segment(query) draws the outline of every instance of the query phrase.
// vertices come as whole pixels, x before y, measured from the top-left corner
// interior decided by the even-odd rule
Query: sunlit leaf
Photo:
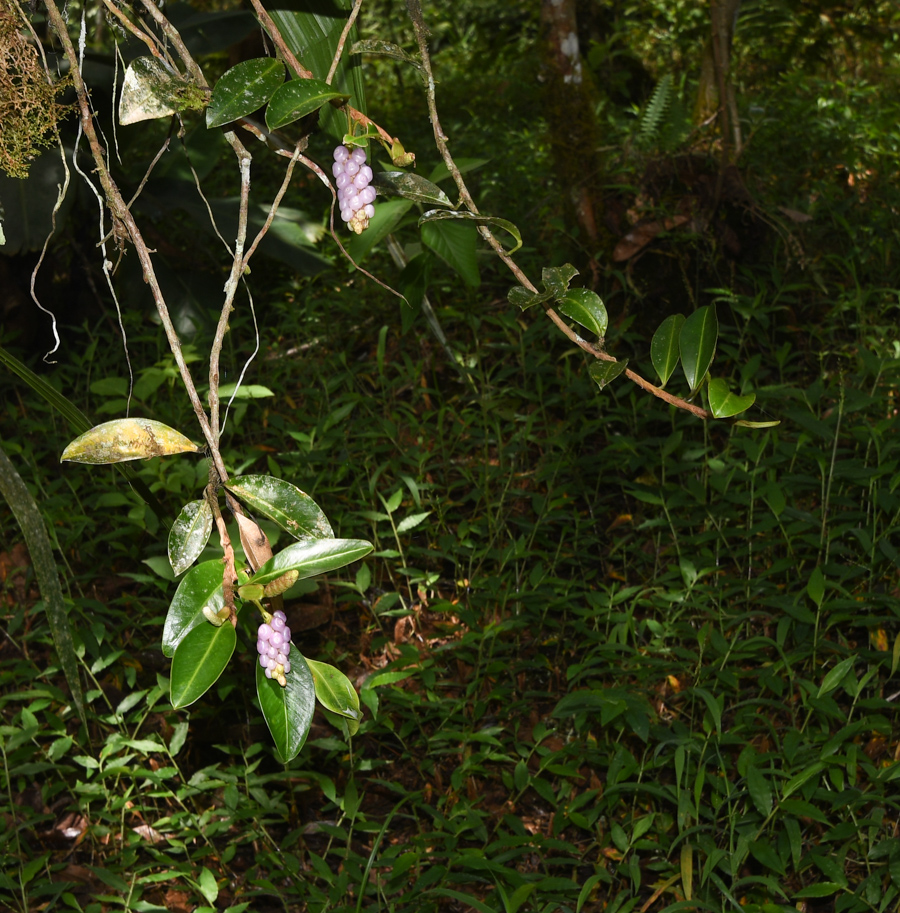
[[[198,452],[197,446],[181,433],[158,421],[140,418],[128,418],[115,420],[95,426],[71,442],[62,453],[61,460],[93,464],[103,464],[150,458],[186,452]]]
[[[208,128],[220,126],[248,115],[265,105],[284,81],[285,73],[283,62],[275,58],[258,58],[241,62],[227,71],[216,84],[206,111],[206,123]]]
[[[701,386],[714,357],[718,331],[718,325],[714,306],[705,306],[698,309],[685,320],[680,333],[680,351],[683,369],[692,394]]]
[[[601,390],[612,381],[624,372],[627,367],[628,359],[615,361],[597,360],[591,363],[588,368],[590,376],[598,385]]]
[[[224,605],[223,580],[223,564],[219,559],[205,562],[190,570],[180,582],[169,608],[164,625],[162,640],[162,649],[165,656],[172,656],[181,640],[195,627],[207,623],[203,613],[204,607],[208,607],[216,614]]]
[[[298,651],[292,650],[290,655],[291,669],[285,676],[286,686],[282,687],[276,680],[266,678],[265,673],[259,663],[255,662],[257,693],[261,708],[274,741],[281,762],[286,763],[297,756],[306,739],[315,707],[316,692],[312,674],[305,659]]]
[[[397,171],[399,172],[376,172],[373,176],[372,185],[385,194],[397,196],[428,205],[452,206],[451,201],[437,185],[417,174]]]
[[[299,119],[317,110],[326,104],[335,100],[345,102],[349,99],[349,95],[342,94],[320,79],[293,79],[278,88],[270,99],[266,112],[266,124],[270,130],[278,129]]]
[[[191,630],[180,642],[174,652],[170,674],[170,692],[172,706],[177,709],[188,706],[200,698],[217,680],[233,654],[236,642],[235,627],[229,622],[216,626],[205,622]]]
[[[680,333],[685,320],[684,316],[680,314],[674,314],[666,318],[660,325],[654,334],[651,343],[651,360],[663,387],[671,376],[677,366],[680,356]]]
[[[174,573],[176,577],[186,570],[200,555],[207,543],[212,530],[213,518],[212,511],[207,501],[203,499],[190,502],[184,506],[173,524],[168,537],[168,557]]]
[[[606,309],[600,297],[595,293],[587,289],[570,289],[556,300],[556,306],[561,313],[575,321],[596,335],[602,340],[605,335],[608,324],[608,317]]]
[[[312,539],[333,538],[333,530],[323,512],[310,496],[289,482],[267,475],[248,475],[231,479],[225,484],[226,488],[253,511],[270,519],[296,539]]]
[[[364,557],[373,550],[372,544],[364,540],[328,538],[297,542],[277,554],[253,575],[253,583],[265,585],[290,570],[297,570],[299,574],[298,579],[303,579],[337,569]]]
[[[523,245],[521,233],[515,224],[505,219],[473,213],[463,210],[458,211],[432,210],[424,214],[419,220],[420,226],[428,222],[433,222],[443,220],[458,220],[498,227],[509,233],[516,241],[515,245],[507,251],[508,255],[514,253]]]
[[[740,395],[731,393],[725,380],[721,378],[714,378],[709,381],[708,388],[708,397],[710,409],[716,418],[727,418],[742,413],[751,407],[755,401],[756,397],[755,393]]]

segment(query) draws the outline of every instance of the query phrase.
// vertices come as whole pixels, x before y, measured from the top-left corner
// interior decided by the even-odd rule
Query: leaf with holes
[[[216,84],[206,111],[207,128],[222,126],[252,113],[265,105],[284,82],[285,72],[283,62],[274,58],[258,58],[241,62],[227,71]]]

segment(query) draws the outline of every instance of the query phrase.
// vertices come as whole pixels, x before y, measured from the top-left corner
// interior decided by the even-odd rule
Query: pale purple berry
[[[285,674],[290,671],[290,665],[287,660],[290,632],[286,625],[286,617],[280,609],[272,616],[270,624],[264,623],[259,626],[257,646],[260,665],[263,669],[267,678],[274,678],[282,687],[286,686]]]
[[[365,149],[361,147],[355,147],[349,155],[350,160],[353,161],[359,165],[365,163],[367,157]]]
[[[360,164],[351,158],[350,160],[341,166],[343,172],[349,175],[354,176],[360,171]],[[336,163],[335,168],[339,167]]]
[[[343,163],[339,163],[335,162],[332,167],[333,176],[337,178],[340,175],[345,173],[345,166]],[[346,171],[346,173],[351,174],[355,174],[359,170],[357,165],[352,172]],[[349,161],[347,164],[350,165]]]
[[[347,160],[350,156],[350,152],[345,145],[339,145],[334,149],[333,157],[335,162],[341,163]]]

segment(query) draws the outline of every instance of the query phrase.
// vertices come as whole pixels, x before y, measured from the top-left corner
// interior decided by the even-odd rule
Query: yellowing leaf
[[[200,452],[195,444],[175,429],[157,421],[139,418],[128,418],[115,420],[95,426],[71,442],[62,453],[61,460],[93,464],[103,464],[150,458],[186,452]]]

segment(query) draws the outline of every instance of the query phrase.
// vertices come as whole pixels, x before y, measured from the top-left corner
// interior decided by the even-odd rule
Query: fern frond
[[[673,81],[672,75],[668,72],[657,85],[648,103],[642,116],[639,131],[639,143],[648,145],[653,143],[658,136],[660,125],[671,100]]]

